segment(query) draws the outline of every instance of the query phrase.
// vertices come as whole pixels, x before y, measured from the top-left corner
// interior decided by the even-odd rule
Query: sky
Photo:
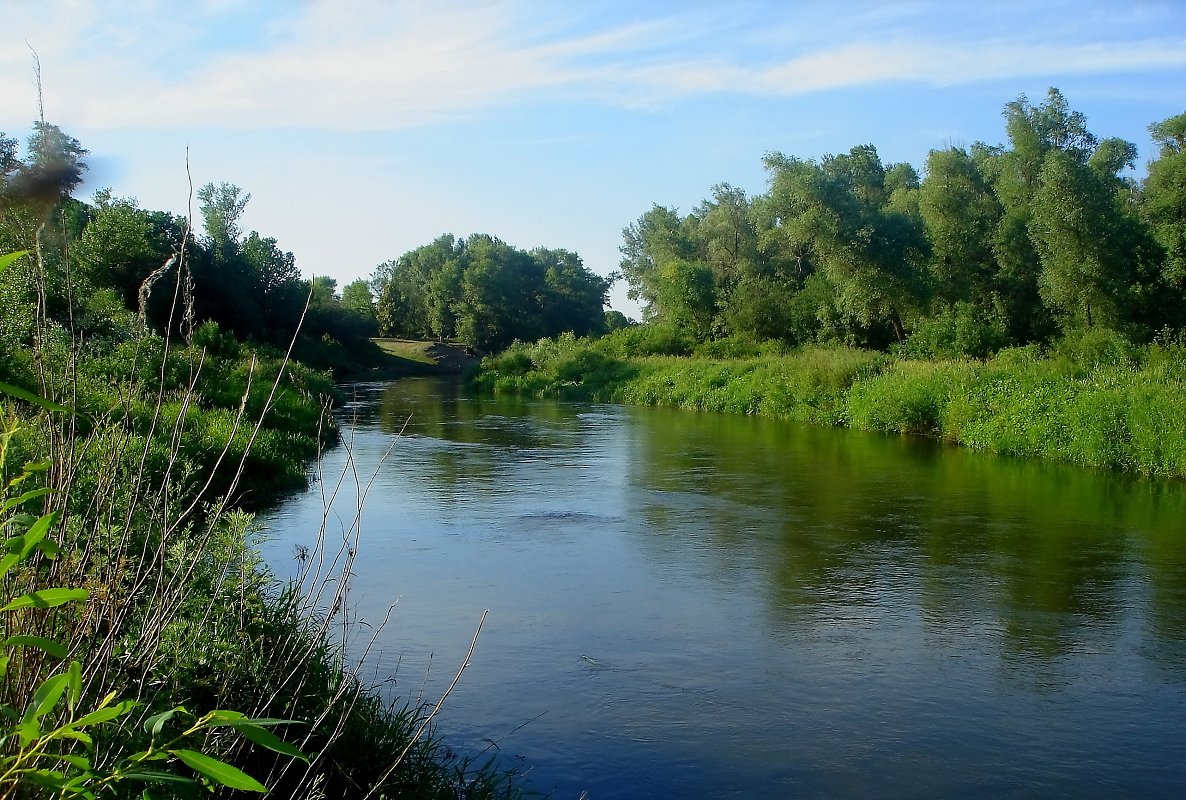
[[[91,170],[80,199],[106,187],[153,210],[189,214],[192,186],[229,181],[252,195],[241,226],[275,238],[306,276],[329,275],[343,285],[443,234],[488,233],[524,250],[539,246],[576,251],[590,269],[605,276],[618,267],[623,230],[655,204],[690,212],[724,182],[758,195],[768,188],[761,158],[770,151],[814,159],[873,143],[886,163],[908,161],[921,170],[931,149],[1006,141],[1001,109],[1023,93],[1036,103],[1056,86],[1099,138],[1118,136],[1137,144],[1142,163],[1154,157],[1147,126],[1186,111],[1186,1],[904,0],[615,2],[395,0],[0,0],[0,131],[24,140],[39,112],[33,52],[39,61],[45,116],[89,149]],[[639,310],[619,283],[610,296],[614,307],[637,319]]]

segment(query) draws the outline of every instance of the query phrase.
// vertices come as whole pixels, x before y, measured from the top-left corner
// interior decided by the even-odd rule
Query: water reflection
[[[1054,660],[1091,637],[1116,637],[1136,606],[1149,602],[1155,635],[1177,648],[1184,634],[1186,574],[1181,522],[1186,516],[1182,487],[1051,465],[987,458],[918,440],[794,426],[722,416],[705,417],[692,427],[683,417],[659,410],[640,410],[633,415],[646,434],[636,438],[631,482],[650,491],[635,493],[633,513],[647,522],[641,530],[650,538],[695,537],[699,545],[712,544],[719,580],[733,580],[740,563],[755,568],[768,583],[771,609],[799,625],[811,619],[814,606],[830,621],[838,601],[852,610],[915,596],[927,624],[941,630],[976,624],[1001,632],[1002,657]],[[686,558],[688,553],[645,541],[642,547],[656,559]],[[712,502],[691,504],[684,515],[677,496],[685,492]]]

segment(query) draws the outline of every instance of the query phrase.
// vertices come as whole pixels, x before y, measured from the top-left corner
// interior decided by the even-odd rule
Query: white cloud
[[[851,44],[833,50],[809,54],[765,69],[750,71],[746,77],[751,84],[733,87],[739,90],[784,95],[890,81],[915,81],[941,86],[1028,76],[1059,76],[1186,68],[1186,41],[1153,40],[1142,42],[1061,45],[1057,44],[998,42],[951,44],[933,44],[908,42]]]
[[[1183,69],[1186,65],[1186,40],[1159,38],[1085,42],[1045,41],[1038,30],[1025,39],[956,40],[934,31],[911,38],[885,24],[890,10],[864,16],[899,38],[887,40],[866,27],[837,29],[846,41],[807,36],[785,19],[790,53],[780,53],[768,19],[772,10],[741,16],[728,10],[698,8],[688,15],[604,23],[579,30],[591,20],[566,17],[562,6],[526,3],[391,3],[374,0],[319,0],[298,7],[283,3],[261,23],[259,13],[236,29],[236,20],[251,4],[210,1],[179,16],[152,4],[126,10],[122,18],[99,14],[93,2],[70,0],[50,11],[17,4],[16,29],[54,32],[53,41],[38,48],[47,67],[47,94],[53,108],[70,110],[70,124],[109,128],[224,128],[395,129],[473,115],[486,108],[550,98],[582,99],[622,106],[653,105],[707,93],[735,93],[774,97],[893,81],[909,81],[941,86],[1028,76],[1052,80],[1067,75]],[[10,46],[0,54],[0,93],[28,92],[29,61]],[[200,49],[200,41],[218,41],[220,31],[233,31],[232,41],[213,49]],[[915,20],[926,8],[908,4],[893,8]],[[819,18],[797,22],[819,26]]]

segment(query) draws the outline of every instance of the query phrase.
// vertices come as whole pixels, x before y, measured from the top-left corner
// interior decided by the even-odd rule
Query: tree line
[[[37,122],[22,154],[19,140],[0,132],[0,252],[40,249],[44,266],[43,291],[34,293],[30,263],[0,278],[0,344],[12,353],[27,345],[36,316],[66,322],[80,335],[92,337],[125,337],[138,323],[162,332],[192,332],[205,323],[244,340],[286,347],[302,325],[298,353],[330,344],[344,347],[375,335],[373,302],[366,280],[357,280],[339,290],[333,278],[302,279],[292,253],[282,250],[274,238],[241,230],[241,220],[251,195],[230,183],[206,184],[197,191],[202,231],[196,231],[185,217],[141,208],[135,199],[115,197],[109,189],[97,192],[89,205],[71,196],[86,174],[88,150],[53,124]]]
[[[287,346],[304,314],[296,353],[317,354],[328,346],[350,349],[375,335],[458,340],[484,352],[503,348],[515,340],[533,340],[566,332],[589,336],[628,323],[620,313],[605,314],[610,281],[587,270],[578,254],[564,249],[520,250],[490,235],[476,234],[461,240],[448,234],[377,267],[371,280],[358,279],[340,289],[332,278],[301,279],[293,254],[257,231],[243,232],[241,221],[251,195],[231,183],[207,183],[197,191],[202,233],[195,232],[186,218],[140,207],[135,199],[117,197],[109,190],[98,191],[89,205],[71,196],[85,175],[87,150],[54,125],[38,122],[22,157],[19,141],[0,132],[0,248],[6,251],[32,249],[39,233],[48,280],[44,312],[51,318],[70,320],[85,335],[111,335],[137,318],[159,331],[193,329],[211,322],[242,340]],[[25,323],[12,326],[11,345],[28,336],[37,299],[31,295],[29,275],[9,275],[0,290],[8,308],[25,308]],[[67,275],[73,282],[71,292],[65,290]],[[68,293],[77,301],[67,310]]]
[[[463,239],[447,234],[378,267],[372,279],[379,329],[383,335],[422,339],[455,339],[485,352],[500,350],[515,340],[532,341],[569,332],[579,336],[596,335],[627,322],[621,313],[604,311],[611,282],[586,268],[578,254],[564,249],[536,248],[527,252],[486,234],[475,234]]]
[[[1140,342],[1186,323],[1186,113],[1149,126],[1159,150],[1141,183],[1123,174],[1137,162],[1136,145],[1118,138],[1098,139],[1057,89],[1050,89],[1044,101],[1034,105],[1024,95],[1004,107],[1008,146],[972,145],[930,151],[922,178],[909,163],[884,164],[872,144],[816,160],[771,153],[763,160],[770,179],[768,192],[754,197],[724,183],[688,215],[658,204],[623,231],[621,274],[652,323],[674,327],[700,341],[732,337],[802,343],[827,340],[881,349],[910,338],[920,355],[983,355],[1002,346],[1046,341],[1075,328],[1107,327]]]

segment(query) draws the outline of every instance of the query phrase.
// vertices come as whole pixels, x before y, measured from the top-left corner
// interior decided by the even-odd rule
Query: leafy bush
[[[1097,327],[1070,331],[1054,345],[1053,357],[1064,359],[1079,369],[1088,372],[1106,368],[1116,368],[1127,369],[1137,366],[1137,348],[1121,333],[1105,328]]]
[[[994,309],[982,309],[963,301],[944,308],[919,322],[905,342],[897,351],[903,356],[913,359],[951,359],[972,358],[983,359],[1005,346],[1009,339],[1006,319]]]

